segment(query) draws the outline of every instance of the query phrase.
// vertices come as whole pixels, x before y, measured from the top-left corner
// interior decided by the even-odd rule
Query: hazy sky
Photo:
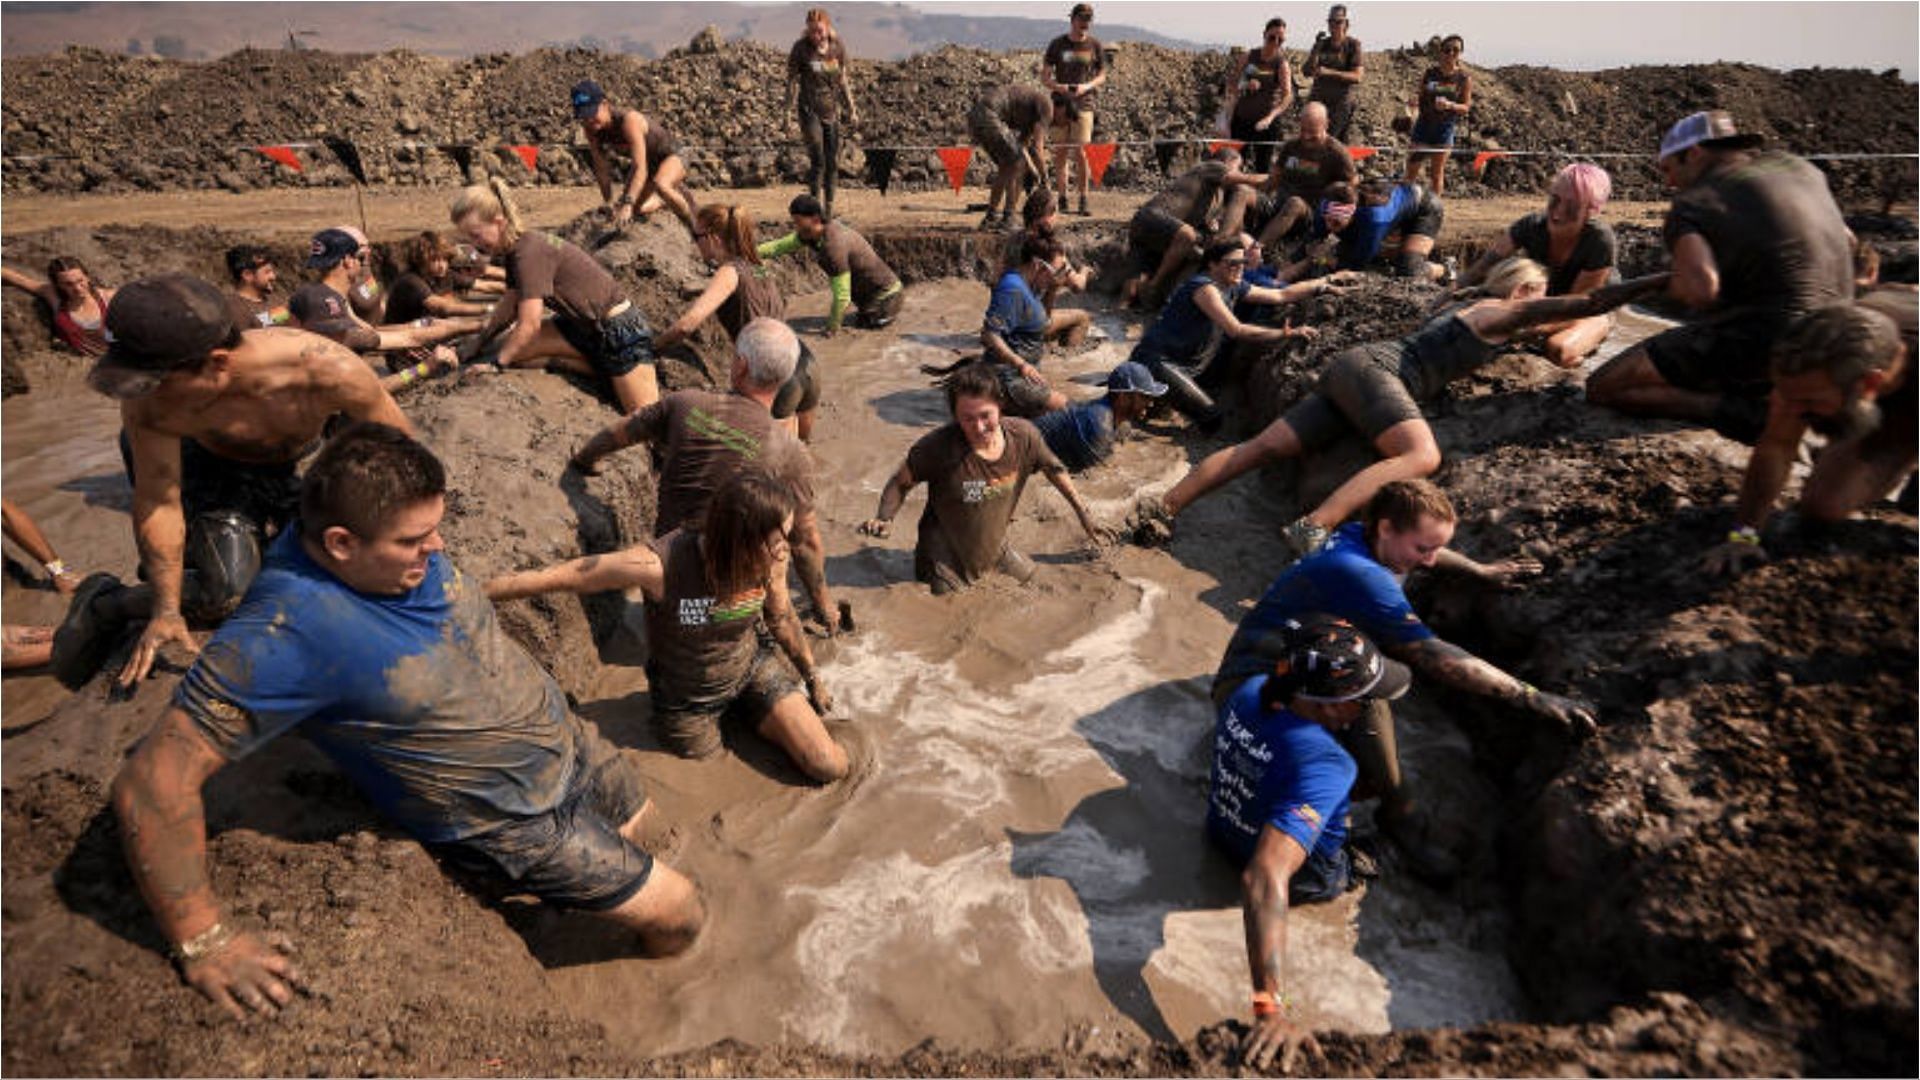
[[[1485,66],[1525,63],[1582,70],[1639,64],[1688,64],[1728,60],[1785,68],[1818,66],[1900,70],[1910,80],[1920,71],[1920,3],[1904,2],[1378,2],[1349,0],[1351,32],[1370,48],[1406,45],[1438,33],[1460,33],[1466,40],[1468,61]],[[1098,21],[1132,24],[1167,35],[1207,44],[1257,44],[1265,19],[1277,15],[1288,20],[1290,46],[1305,48],[1324,25],[1326,2],[1265,2],[1094,0]],[[1072,0],[1055,3],[933,0],[913,4],[924,11],[966,13],[992,7],[1030,17],[1043,17],[1049,6],[1058,7],[1062,25]]]

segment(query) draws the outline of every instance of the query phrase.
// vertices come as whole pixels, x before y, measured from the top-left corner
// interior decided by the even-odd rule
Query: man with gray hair
[[[736,338],[729,393],[700,388],[678,390],[614,423],[590,439],[575,452],[570,467],[588,475],[597,474],[599,461],[612,453],[645,442],[658,451],[658,504],[653,534],[663,537],[677,528],[699,528],[713,494],[749,462],[760,461],[793,489],[798,507],[790,539],[794,565],[814,609],[808,629],[830,637],[840,620],[825,581],[824,550],[814,506],[812,465],[805,447],[772,417],[771,406],[798,363],[800,344],[792,329],[779,320],[763,317],[749,321]]]

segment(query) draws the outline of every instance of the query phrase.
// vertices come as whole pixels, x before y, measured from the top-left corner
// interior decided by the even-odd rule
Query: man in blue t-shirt
[[[1247,679],[1271,669],[1277,633],[1291,619],[1319,612],[1351,621],[1390,656],[1424,676],[1464,692],[1494,698],[1533,713],[1580,737],[1595,727],[1591,707],[1575,700],[1542,691],[1435,635],[1411,608],[1402,585],[1407,574],[1422,567],[1439,567],[1498,583],[1539,570],[1531,559],[1483,565],[1448,548],[1458,519],[1452,503],[1430,480],[1390,481],[1368,504],[1364,522],[1344,525],[1274,581],[1231,638],[1212,687],[1215,704],[1226,703]],[[1452,876],[1455,859],[1425,836],[1424,820],[1414,812],[1414,798],[1400,775],[1390,709],[1379,703],[1347,743],[1359,763],[1363,785],[1381,798],[1376,820],[1422,876],[1440,881]]]
[[[635,765],[574,716],[554,680],[503,632],[483,591],[446,561],[438,529],[445,510],[445,470],[427,449],[394,428],[367,422],[339,432],[315,460],[302,483],[299,521],[279,535],[239,609],[217,632],[177,688],[173,704],[114,781],[114,801],[133,874],[189,983],[238,1018],[287,1005],[299,978],[287,958],[255,936],[224,923],[208,879],[200,788],[213,773],[295,727],[327,754],[383,814],[450,858],[499,873],[548,902],[595,912],[636,932],[642,952],[665,956],[690,947],[706,916],[690,880],[655,860],[636,843],[652,803]]]
[[[1286,1019],[1282,1003],[1288,905],[1332,900],[1354,886],[1346,840],[1349,798],[1359,769],[1333,733],[1360,720],[1370,703],[1400,697],[1412,678],[1407,668],[1384,657],[1352,623],[1326,615],[1309,614],[1276,626],[1266,670],[1246,679],[1217,710],[1207,825],[1209,838],[1241,868],[1255,1021],[1243,1044],[1244,1056],[1258,1066],[1283,1046],[1287,1057],[1310,1037]]]
[[[1049,315],[1042,298],[1056,279],[1070,272],[1062,245],[1053,236],[1029,236],[1022,245],[1019,265],[1007,267],[993,288],[981,334],[985,360],[993,366],[1004,390],[1006,414],[1026,418],[1066,407],[1068,398],[1050,385],[1037,369],[1047,342],[1053,340],[1070,349],[1083,343],[1091,326],[1091,314],[1083,309],[1059,308]]]
[[[1078,472],[1103,462],[1111,455],[1119,425],[1136,422],[1144,417],[1154,401],[1167,393],[1168,385],[1156,381],[1144,365],[1128,360],[1117,366],[1106,379],[1107,394],[1101,398],[1046,413],[1033,421],[1048,446],[1070,471]]]

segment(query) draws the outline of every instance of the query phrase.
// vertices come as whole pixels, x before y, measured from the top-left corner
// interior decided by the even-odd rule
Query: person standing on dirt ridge
[[[604,202],[610,206],[614,226],[625,226],[636,214],[645,217],[666,205],[693,233],[695,204],[686,182],[686,167],[672,135],[660,122],[651,120],[638,109],[616,108],[596,80],[583,79],[572,88],[569,99],[574,116],[586,136],[592,168]],[[615,148],[629,156],[632,166],[619,196],[614,197],[609,152]]]
[[[953,421],[919,438],[883,490],[875,517],[860,525],[862,534],[885,539],[910,489],[924,481],[930,490],[920,520],[914,558],[916,579],[928,585],[937,596],[960,591],[996,569],[1026,584],[1038,570],[1033,561],[1008,545],[1007,532],[1029,475],[1040,471],[1069,504],[1090,542],[1097,547],[1106,545],[1110,535],[1097,526],[1074,487],[1066,469],[1029,420],[1002,416],[1003,393],[1000,380],[986,363],[972,363],[954,372],[944,386]]]
[[[824,545],[817,522],[811,457],[788,429],[772,418],[771,409],[795,372],[803,347],[789,326],[774,318],[755,318],[735,336],[728,393],[701,388],[681,389],[605,428],[577,449],[568,465],[584,475],[597,475],[602,459],[634,445],[647,444],[655,450],[657,500],[654,533],[657,538],[679,529],[699,530],[715,491],[738,471],[755,462],[765,463],[795,490],[795,508],[791,542],[793,562],[820,624],[810,628],[830,637],[836,628],[836,608],[826,583]],[[714,210],[703,206],[702,216]]]
[[[1275,634],[1288,620],[1319,613],[1351,621],[1387,654],[1424,677],[1469,694],[1500,701],[1537,716],[1576,737],[1586,737],[1596,729],[1593,708],[1581,702],[1540,690],[1435,635],[1411,608],[1404,591],[1404,578],[1415,570],[1438,567],[1497,587],[1540,571],[1539,562],[1523,558],[1484,565],[1448,548],[1458,520],[1453,505],[1439,488],[1427,480],[1400,480],[1384,485],[1368,504],[1363,521],[1342,525],[1325,546],[1283,570],[1241,622],[1227,647],[1212,686],[1214,704],[1230,702],[1248,679],[1273,671]],[[1351,730],[1344,742],[1360,764],[1360,797],[1378,796],[1375,821],[1406,855],[1418,876],[1442,882],[1457,874],[1458,860],[1417,807],[1412,788],[1401,776],[1391,710],[1376,702],[1366,723]]]
[[[434,322],[375,327],[364,322],[352,309],[347,296],[370,276],[367,245],[348,232],[338,228],[325,230],[312,237],[306,268],[321,271],[321,277],[298,288],[289,298],[287,309],[294,326],[333,340],[357,352],[404,351],[412,364],[382,380],[388,392],[397,392],[413,382],[458,367],[458,356],[443,342],[480,330],[483,321],[476,317],[451,318]]]
[[[1766,558],[1760,533],[1785,483],[1809,426],[1827,437],[1799,498],[1800,513],[1813,521],[1840,521],[1891,490],[1913,472],[1916,459],[1916,420],[1920,405],[1913,368],[1920,314],[1920,296],[1909,290],[1875,290],[1856,302],[1826,306],[1793,322],[1774,346],[1771,362],[1772,386],[1766,423],[1746,467],[1732,529],[1723,542],[1708,551],[1703,564],[1711,574],[1735,573]]]
[[[1770,385],[1767,365],[1770,348],[1795,318],[1822,307],[1853,299],[1851,235],[1823,175],[1809,162],[1781,151],[1763,151],[1764,137],[1738,131],[1729,113],[1715,110],[1684,116],[1661,139],[1659,166],[1667,186],[1677,191],[1662,232],[1675,269],[1669,296],[1703,315],[1696,321],[1669,329],[1615,356],[1590,375],[1585,388],[1590,402],[1629,413],[1704,422],[1731,438],[1751,444],[1764,426]]]
[[[1460,276],[1462,285],[1478,285],[1500,261],[1521,254],[1541,264],[1549,273],[1546,296],[1583,296],[1619,278],[1616,262],[1617,243],[1611,227],[1595,219],[1611,196],[1611,178],[1601,166],[1583,162],[1564,166],[1551,182],[1547,210],[1526,215],[1494,238],[1485,253]],[[1546,336],[1539,349],[1549,361],[1568,368],[1598,349],[1612,330],[1613,317],[1610,313],[1533,328],[1532,334]]]
[[[904,303],[904,287],[892,269],[876,254],[866,238],[838,219],[829,220],[817,197],[800,194],[788,204],[793,231],[786,236],[760,244],[757,250],[762,259],[771,259],[808,247],[829,279],[832,300],[822,336],[832,337],[840,330],[848,306],[855,308],[854,326],[864,329],[880,329],[892,324]]]
[[[1431,190],[1438,196],[1444,193],[1447,162],[1453,148],[1457,121],[1470,113],[1472,101],[1472,78],[1461,62],[1465,42],[1459,34],[1449,34],[1440,43],[1441,59],[1424,73],[1419,84],[1417,118],[1411,130],[1411,148],[1404,179],[1415,181],[1423,164],[1428,166]]]
[[[237,1019],[277,1013],[304,987],[286,943],[245,930],[224,916],[210,882],[201,789],[214,773],[295,728],[326,753],[382,813],[444,859],[505,878],[547,902],[592,913],[634,931],[642,954],[671,955],[689,948],[705,923],[704,905],[694,884],[638,845],[653,806],[632,751],[618,751],[572,713],[559,686],[501,627],[491,601],[447,559],[439,530],[446,508],[446,475],[433,453],[394,427],[352,423],[317,456],[301,487],[299,522],[275,540],[245,600],[180,681],[170,706],[115,778],[111,794],[131,872],[185,981]]]
[[[102,288],[94,284],[88,271],[77,258],[62,256],[49,261],[46,280],[10,267],[0,267],[0,281],[35,295],[45,304],[55,336],[72,350],[88,357],[98,357],[108,350],[108,342],[103,331],[105,315],[115,290]]]
[[[808,194],[824,200],[825,216],[832,217],[839,172],[840,150],[845,129],[860,123],[851,90],[847,51],[827,12],[820,7],[806,11],[804,35],[793,44],[787,59],[785,112],[796,113],[809,158]],[[841,105],[846,111],[842,122]]]
[[[1359,768],[1339,737],[1373,708],[1404,695],[1412,677],[1406,666],[1383,657],[1375,644],[1345,619],[1312,614],[1284,620],[1273,632],[1267,670],[1250,676],[1216,708],[1207,826],[1208,839],[1240,868],[1254,1023],[1240,1044],[1245,1063],[1263,1070],[1279,1052],[1282,1072],[1289,1072],[1301,1047],[1321,1057],[1317,1040],[1287,1017],[1291,1000],[1286,991],[1287,918],[1290,906],[1331,901],[1359,885],[1347,844],[1351,799]]]
[[[298,502],[297,468],[318,448],[327,423],[338,413],[411,431],[410,423],[361,357],[325,337],[278,327],[243,331],[233,324],[226,299],[217,288],[188,274],[146,278],[122,288],[105,324],[114,345],[93,367],[88,384],[122,403],[121,448],[133,489],[132,524],[148,583],[126,588],[110,573],[93,574],[82,583],[54,640],[53,667],[64,685],[76,689],[92,677],[128,622],[146,618],[146,626],[118,681],[124,689],[144,678],[164,645],[194,646],[186,619],[215,624],[231,614],[259,570],[265,541],[294,517]]]
[[[1046,137],[1053,120],[1054,109],[1050,95],[1043,88],[1021,85],[993,87],[976,101],[967,117],[970,136],[994,163],[995,170],[990,182],[988,207],[980,228],[987,230],[999,228],[1011,222],[1017,196],[1023,189],[1023,180],[1030,174],[1043,184],[1045,180]]]
[[[1245,143],[1244,156],[1251,171],[1265,173],[1272,162],[1279,134],[1278,122],[1295,100],[1293,75],[1285,48],[1286,24],[1285,19],[1274,17],[1265,24],[1261,45],[1248,51],[1244,59],[1236,63],[1229,75],[1225,110],[1228,120],[1226,136]]]
[[[272,297],[277,287],[277,270],[270,251],[261,245],[245,244],[230,248],[225,253],[224,259],[232,285],[230,296],[234,324],[244,329],[261,328],[286,324],[290,316],[285,306],[274,307]]]
[[[1090,172],[1086,148],[1092,137],[1097,90],[1107,79],[1103,49],[1100,41],[1089,33],[1095,14],[1089,3],[1076,3],[1070,12],[1070,31],[1051,40],[1042,56],[1040,79],[1050,92],[1053,109],[1050,136],[1054,144],[1053,166],[1060,207],[1067,206],[1069,166],[1077,166],[1078,216],[1089,216],[1088,199]]]
[[[1356,104],[1355,90],[1364,77],[1364,58],[1360,40],[1348,35],[1349,23],[1346,4],[1335,4],[1328,10],[1327,31],[1319,33],[1302,66],[1303,73],[1312,80],[1308,100],[1325,106],[1329,115],[1329,129],[1333,137],[1343,143],[1347,142]]]

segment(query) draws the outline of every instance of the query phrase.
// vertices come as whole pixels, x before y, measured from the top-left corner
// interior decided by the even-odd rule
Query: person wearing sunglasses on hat
[[[302,286],[289,297],[288,310],[292,325],[331,339],[358,352],[388,352],[392,354],[383,386],[395,394],[413,383],[457,368],[460,362],[454,350],[443,343],[460,336],[477,332],[484,322],[478,315],[418,320],[393,325],[371,326],[353,310],[348,295],[371,277],[367,244],[337,227],[314,235],[305,267],[322,272],[319,279]]]
[[[1355,89],[1364,77],[1364,61],[1361,41],[1350,36],[1347,9],[1343,3],[1330,7],[1326,32],[1319,34],[1303,65],[1303,73],[1313,80],[1308,100],[1326,105],[1330,119],[1330,130],[1334,138],[1347,142],[1356,102]]]
[[[586,136],[593,172],[604,202],[611,206],[614,225],[623,226],[636,215],[644,217],[666,206],[693,232],[695,201],[686,186],[686,164],[677,151],[677,143],[665,126],[636,109],[616,107],[597,81],[588,78],[574,85],[569,98],[573,113]],[[609,153],[617,149],[629,157],[633,165],[617,199],[614,194]]]
[[[1286,20],[1275,17],[1266,23],[1261,44],[1235,63],[1229,75],[1226,108],[1228,120],[1227,136],[1246,144],[1244,154],[1250,171],[1268,172],[1280,134],[1277,123],[1294,102],[1294,80],[1285,47]]]

